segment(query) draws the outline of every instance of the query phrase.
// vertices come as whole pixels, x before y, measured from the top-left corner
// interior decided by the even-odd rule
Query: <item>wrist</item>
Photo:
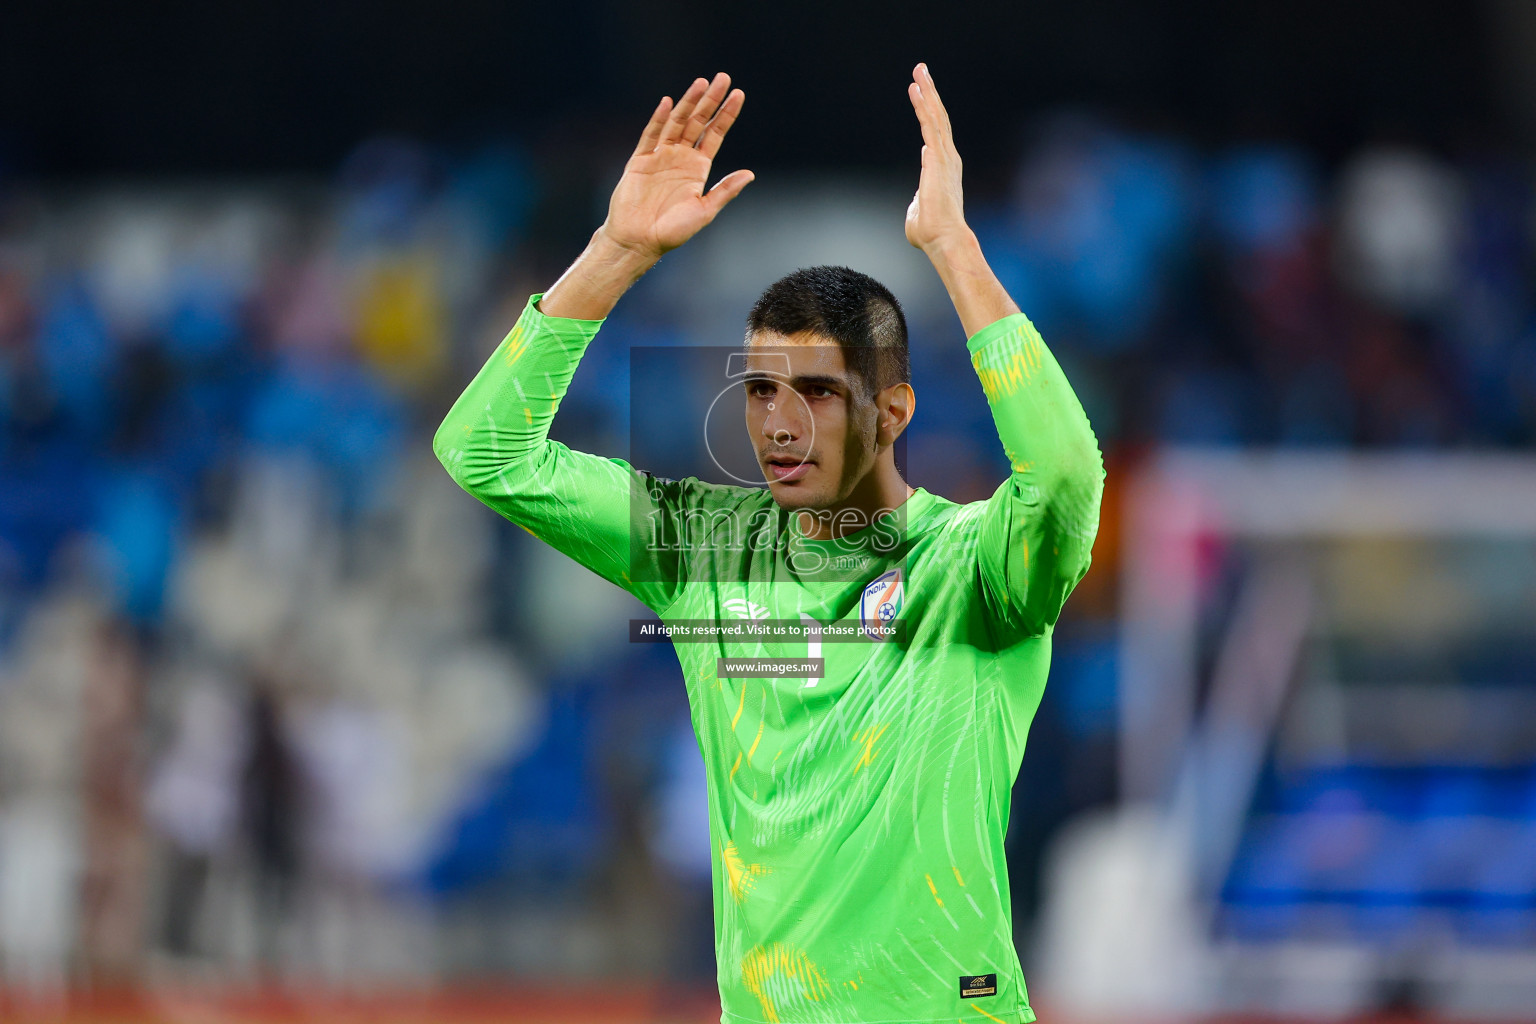
[[[937,265],[955,263],[974,256],[980,252],[979,242],[973,231],[964,223],[957,228],[939,236],[925,244],[922,248],[931,261]]]
[[[600,227],[577,259],[551,287],[539,303],[539,310],[547,316],[586,320],[601,320],[607,317],[621,296],[657,262],[659,256],[651,256],[619,243]]]
[[[976,336],[978,332],[1019,310],[988,264],[976,235],[967,226],[939,237],[924,248],[950,296],[968,339]]]
[[[636,280],[659,261],[661,253],[653,253],[635,245],[618,240],[609,232],[606,223],[596,230],[590,240],[586,254],[601,264],[622,272],[632,272]]]

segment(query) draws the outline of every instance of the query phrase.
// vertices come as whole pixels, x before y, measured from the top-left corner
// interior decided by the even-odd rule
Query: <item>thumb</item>
[[[752,171],[743,169],[733,172],[722,179],[702,197],[711,217],[716,215],[745,188],[747,184],[756,179]]]

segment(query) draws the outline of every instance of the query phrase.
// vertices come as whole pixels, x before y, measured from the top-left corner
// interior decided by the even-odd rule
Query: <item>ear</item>
[[[875,397],[878,418],[877,423],[877,443],[881,448],[893,444],[906,428],[915,413],[915,392],[909,383],[900,383],[883,388]]]

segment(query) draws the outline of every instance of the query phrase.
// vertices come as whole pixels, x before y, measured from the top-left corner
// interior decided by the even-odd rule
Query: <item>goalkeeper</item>
[[[643,601],[664,621],[759,619],[858,626],[868,642],[820,642],[813,626],[792,645],[724,639],[675,643],[707,772],[718,973],[724,1023],[1034,1021],[1013,940],[1004,848],[1011,789],[1048,672],[1053,628],[1065,600],[1089,566],[1104,475],[1096,438],[1058,363],[992,273],[962,212],[961,166],[946,113],[927,68],[919,64],[907,89],[923,133],[920,185],[906,215],[906,238],[930,258],[954,305],[1012,472],[988,500],[961,505],[904,482],[892,449],[915,412],[904,317],[894,296],[871,278],[839,266],[803,269],[770,286],[748,315],[741,401],[766,488],[656,478],[619,460],[572,451],[547,434],[582,354],[621,295],[666,253],[702,230],[753,178],[739,169],[705,192],[709,168],[745,100],[722,73],[658,104],[586,249],[546,293],[533,295],[516,324],[450,410],[433,443],[451,477],[482,502]],[[794,677],[750,668],[770,646],[806,656]]]

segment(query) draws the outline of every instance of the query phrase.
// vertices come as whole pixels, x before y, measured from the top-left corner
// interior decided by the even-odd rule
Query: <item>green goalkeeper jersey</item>
[[[761,641],[745,636],[674,642],[707,775],[718,975],[724,1022],[1028,1022],[1034,1020],[1013,939],[1004,847],[1012,787],[1047,676],[1053,628],[1065,599],[1089,567],[1104,475],[1096,438],[1060,367],[1023,314],[1006,317],[970,337],[967,346],[1013,471],[988,500],[960,505],[920,488],[892,515],[834,541],[809,539],[764,488],[665,479],[548,439],[548,429],[581,356],[603,323],[544,316],[536,295],[437,430],[433,449],[454,479],[485,504],[643,601],[665,623],[796,621],[826,629],[791,641]],[[821,675],[777,676],[741,662],[764,657],[820,659]]]

